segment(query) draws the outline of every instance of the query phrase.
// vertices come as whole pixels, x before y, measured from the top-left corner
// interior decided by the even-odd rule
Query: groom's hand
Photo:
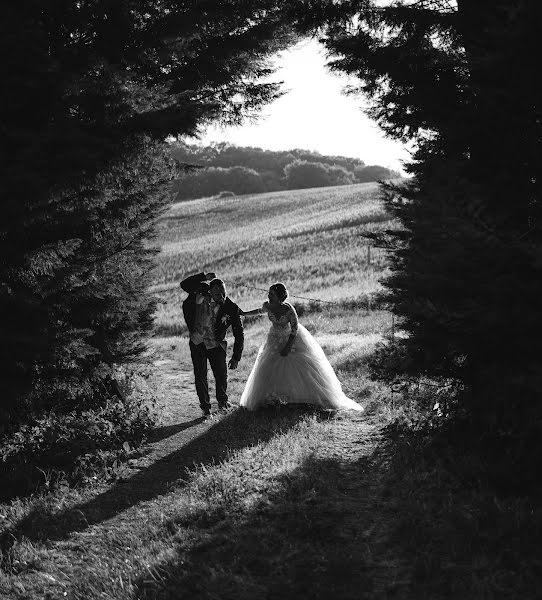
[[[239,361],[233,358],[229,361],[228,365],[229,369],[236,369],[238,365]]]
[[[211,280],[216,278],[216,277],[215,273],[211,272],[210,273],[206,273],[205,276],[206,280]]]

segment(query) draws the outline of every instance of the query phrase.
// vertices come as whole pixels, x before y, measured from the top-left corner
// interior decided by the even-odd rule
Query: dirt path
[[[158,409],[160,416],[159,424],[155,429],[148,443],[143,449],[142,456],[130,461],[130,469],[141,469],[163,458],[203,433],[214,423],[213,418],[205,420],[202,416],[194,386],[193,373],[189,370],[188,365],[179,364],[175,357],[173,348],[171,352],[166,353],[152,362],[156,373],[153,383],[159,399]]]

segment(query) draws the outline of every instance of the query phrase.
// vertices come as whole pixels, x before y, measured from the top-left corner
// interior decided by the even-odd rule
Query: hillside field
[[[378,185],[372,183],[252,195],[221,199],[211,198],[177,203],[160,219],[157,242],[161,247],[153,289],[164,303],[159,305],[156,317],[157,333],[178,333],[183,330],[181,304],[185,292],[170,289],[172,284],[195,272],[212,271],[227,282],[229,295],[246,310],[260,305],[266,298],[267,287],[278,280],[285,283],[296,306],[310,304],[309,298],[342,304],[345,300],[351,305],[363,301],[380,287],[379,280],[386,272],[384,251],[377,248],[370,248],[361,234],[390,227],[390,221],[379,200]],[[334,314],[333,305],[321,303],[321,307]]]

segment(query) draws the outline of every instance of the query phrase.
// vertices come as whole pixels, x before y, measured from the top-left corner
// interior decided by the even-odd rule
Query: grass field
[[[391,226],[389,216],[382,210],[376,183],[281,192],[222,199],[203,199],[175,204],[159,223],[159,239],[162,251],[158,257],[155,291],[160,291],[190,274],[201,271],[211,271],[227,281],[229,295],[245,309],[253,308],[265,301],[267,288],[276,281],[282,281],[293,295],[340,303],[345,300],[364,300],[379,287],[379,279],[385,272],[386,257],[382,249],[369,248],[361,234]],[[165,334],[183,332],[183,320],[180,308],[184,293],[179,289],[161,292],[158,296],[166,303],[159,305],[156,320],[157,332]],[[292,297],[294,303],[308,305],[309,301]],[[321,304],[329,311],[331,304]]]

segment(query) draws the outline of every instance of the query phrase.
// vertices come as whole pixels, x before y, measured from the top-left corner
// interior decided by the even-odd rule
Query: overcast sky
[[[296,148],[315,150],[323,154],[358,157],[368,164],[378,164],[400,170],[401,160],[408,159],[408,153],[404,145],[386,138],[375,123],[362,112],[364,101],[362,97],[345,96],[342,92],[347,82],[345,78],[332,74],[325,68],[325,53],[317,41],[305,41],[280,55],[277,60],[280,67],[273,80],[283,80],[288,93],[265,108],[258,123],[223,129],[214,126],[208,129],[200,139],[205,144],[215,141],[226,141],[242,146],[254,146],[275,150],[286,150]]]

